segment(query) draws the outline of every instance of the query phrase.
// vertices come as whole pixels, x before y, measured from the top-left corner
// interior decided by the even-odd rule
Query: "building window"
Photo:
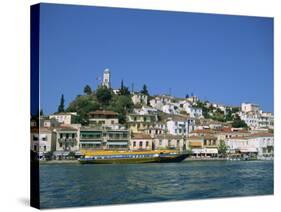
[[[162,145],[162,140],[159,140],[159,145]]]
[[[60,143],[59,146],[62,147],[62,143]]]
[[[140,140],[139,146],[142,147],[143,146],[143,142],[141,141]]]
[[[149,142],[147,140],[146,142],[146,147],[150,146],[149,145]]]
[[[47,137],[42,137],[42,141],[46,141],[47,139]]]
[[[136,141],[133,142],[133,147],[136,147]]]
[[[177,148],[179,146],[180,140],[177,140]]]
[[[171,140],[168,140],[168,146],[171,146]]]
[[[44,151],[46,151],[46,146],[44,146]]]

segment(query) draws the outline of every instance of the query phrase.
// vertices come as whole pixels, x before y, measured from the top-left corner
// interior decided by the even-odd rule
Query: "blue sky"
[[[193,93],[203,99],[228,105],[238,105],[243,101],[258,103],[264,111],[273,111],[273,18],[237,16],[143,10],[61,5],[51,4],[41,4],[40,35],[40,78],[41,106],[46,114],[56,112],[61,94],[65,95],[66,105],[78,95],[83,93],[84,86],[88,84],[95,89],[97,85],[96,76],[101,77],[104,69],[109,68],[112,74],[112,88],[119,88],[122,78],[127,87],[134,83],[135,90],[140,90],[143,84],[147,84],[150,94],[168,93],[170,87],[173,96],[183,97],[187,94]]]

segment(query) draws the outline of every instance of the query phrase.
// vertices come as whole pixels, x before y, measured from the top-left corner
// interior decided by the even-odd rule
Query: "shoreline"
[[[182,161],[183,162],[190,162],[213,161],[233,161],[226,158],[188,158]],[[52,160],[48,161],[39,161],[40,166],[41,165],[48,164],[79,164],[79,161],[77,160]],[[258,159],[254,161],[274,161],[272,160],[266,160]],[[247,160],[232,160],[235,161],[249,161]]]

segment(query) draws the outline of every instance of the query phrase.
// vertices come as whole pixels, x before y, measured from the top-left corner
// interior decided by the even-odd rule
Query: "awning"
[[[206,153],[211,154],[218,154],[218,149],[214,148],[207,148],[209,149],[205,149],[207,150]]]
[[[192,153],[197,154],[203,153],[203,149],[192,149]]]
[[[68,156],[70,152],[66,151],[56,151],[52,154],[54,154],[54,156]]]
[[[128,145],[128,142],[107,142],[107,145]]]
[[[80,141],[80,144],[101,144],[101,141]]]
[[[196,149],[192,149],[192,153],[197,154],[218,154],[218,149],[214,148],[198,148]]]
[[[246,148],[238,150],[242,153],[249,153],[254,152],[258,152],[256,148]]]

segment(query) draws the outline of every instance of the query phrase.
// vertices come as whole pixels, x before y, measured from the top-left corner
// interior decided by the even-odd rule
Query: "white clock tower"
[[[112,87],[111,86],[110,75],[110,70],[109,69],[105,69],[103,74],[103,78],[102,85],[107,87],[108,88]]]

